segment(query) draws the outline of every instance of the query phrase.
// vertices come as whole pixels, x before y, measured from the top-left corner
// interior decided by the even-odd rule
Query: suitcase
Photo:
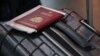
[[[90,30],[89,26],[87,29],[84,25],[83,26],[80,22],[81,19],[82,21],[82,18],[78,16],[78,15],[73,12],[69,12],[71,13],[68,13],[64,19],[56,23],[50,27],[49,27],[43,31],[38,33],[28,34],[27,33],[18,31],[9,27],[3,23],[0,24],[0,31],[1,29],[0,35],[1,39],[0,37],[0,48],[1,48],[0,50],[2,54],[2,56],[89,56],[91,55],[87,53],[87,52],[82,49],[83,47],[91,46],[94,44],[90,44],[88,41],[91,37],[88,37],[88,35],[91,36],[89,35],[93,34],[97,36],[95,32],[94,34],[94,31]],[[85,28],[79,29],[84,26],[87,30],[88,28],[89,32],[88,31],[80,33],[77,33],[84,29]],[[80,34],[85,34],[87,34],[85,33],[90,33],[84,37],[82,36],[85,36]],[[86,48],[84,49],[88,49],[90,48]],[[74,24],[74,25],[72,24],[73,22]],[[90,50],[92,50],[91,47]],[[80,48],[81,46],[82,48]]]
[[[6,32],[7,33],[2,33],[6,35],[1,35],[2,37],[0,44],[1,42],[1,52],[3,56],[58,56],[56,55],[61,56],[71,56],[75,55],[76,56],[80,56],[84,54],[85,55],[83,51],[81,50],[77,50],[77,51],[71,47],[74,47],[69,45],[72,45],[68,43],[63,40],[58,34],[59,33],[61,33],[63,36],[63,32],[62,34],[61,32],[56,29],[58,33],[53,33],[55,32],[52,31],[51,33],[50,29],[54,30],[56,28],[50,27],[52,28],[47,29],[41,33],[35,34],[29,34],[15,30],[14,29],[8,30],[6,29]],[[0,26],[1,27],[0,28],[2,28],[2,26],[5,27],[6,28],[5,26],[4,25]],[[5,30],[3,27],[2,32],[3,31],[5,31]],[[52,33],[56,35],[50,35],[50,33],[52,34]],[[81,55],[80,51],[83,52]],[[57,39],[56,37],[57,35]]]

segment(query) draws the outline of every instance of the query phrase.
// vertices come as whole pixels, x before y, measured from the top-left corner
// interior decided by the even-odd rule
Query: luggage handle
[[[94,28],[90,26],[90,25],[85,22],[85,20],[81,20],[80,22],[86,27],[96,34],[96,35],[100,37],[100,35],[99,31],[98,31]],[[88,42],[92,40],[91,39],[94,37],[90,37],[88,40]]]

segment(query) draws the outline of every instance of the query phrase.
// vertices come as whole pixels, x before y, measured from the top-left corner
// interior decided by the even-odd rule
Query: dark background
[[[40,1],[38,0],[0,0],[0,21],[7,21],[15,17],[28,10],[40,4]]]

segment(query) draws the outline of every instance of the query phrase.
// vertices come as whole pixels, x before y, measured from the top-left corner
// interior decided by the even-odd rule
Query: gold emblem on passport
[[[30,21],[32,21],[34,23],[39,23],[43,21],[43,18],[41,17],[33,17],[35,18],[31,18]]]

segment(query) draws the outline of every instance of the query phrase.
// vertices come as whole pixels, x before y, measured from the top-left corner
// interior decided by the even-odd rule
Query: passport
[[[14,21],[13,28],[16,28],[20,29],[21,27],[21,30],[25,31],[29,31],[28,30],[32,32],[29,32],[29,33],[41,31],[45,29],[47,27],[48,27],[58,21],[65,16],[65,13],[54,9],[50,8],[40,5],[38,5],[38,6],[28,11],[16,18],[15,17],[15,21],[14,19],[11,21]],[[10,26],[12,26],[11,24]],[[18,27],[16,27],[16,26],[17,26]],[[22,28],[23,28],[23,29],[22,30]],[[28,29],[25,29],[26,28]]]

